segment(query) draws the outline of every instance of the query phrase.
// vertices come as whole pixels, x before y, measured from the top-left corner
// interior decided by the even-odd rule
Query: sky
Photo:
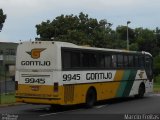
[[[89,17],[98,19],[99,20],[105,19],[109,22],[113,24],[112,27],[114,29],[119,25],[126,25],[128,20],[132,22],[128,26],[134,29],[135,28],[141,27],[151,29],[155,30],[156,26],[160,28],[160,11],[159,13],[160,5],[160,0],[0,0],[0,9],[3,9],[4,14],[6,14],[7,18],[5,22],[2,30],[0,33],[0,42],[17,42],[17,44],[20,40],[22,41],[33,40],[37,37],[35,25],[39,24],[43,21],[51,20],[51,21],[62,14],[67,15],[73,14],[74,15],[79,15],[80,12],[82,12],[89,15]]]

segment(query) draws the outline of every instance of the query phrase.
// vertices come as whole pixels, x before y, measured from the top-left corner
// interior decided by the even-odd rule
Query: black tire
[[[85,102],[86,108],[89,108],[93,107],[96,102],[97,96],[96,95],[96,91],[94,89],[90,89],[87,91],[86,98],[86,104]]]
[[[58,111],[62,109],[62,106],[60,105],[51,105],[50,107],[50,111]]]
[[[139,87],[138,94],[134,97],[139,98],[143,98],[144,97],[145,89],[145,85],[143,84],[142,83]]]

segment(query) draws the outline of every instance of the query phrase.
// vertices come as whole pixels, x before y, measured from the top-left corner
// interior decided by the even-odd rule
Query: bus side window
[[[127,68],[128,66],[128,56],[126,55],[124,55],[124,67]]]
[[[96,54],[92,53],[90,53],[86,52],[87,53],[83,52],[85,53],[82,53],[82,65],[84,68],[87,67],[92,68],[97,67],[97,58]]]
[[[116,55],[112,55],[112,67],[115,68],[117,67],[117,56]]]
[[[94,53],[89,53],[89,67],[94,68],[92,67],[97,67],[97,55]]]
[[[128,56],[129,60],[129,67],[133,67],[133,63],[134,59],[132,55],[130,55]]]
[[[89,57],[87,53],[82,53],[82,63],[83,67],[89,67]]]
[[[118,59],[117,63],[117,67],[122,68],[123,66],[123,55],[119,54],[118,56],[117,54]]]
[[[71,52],[71,67],[74,68],[79,68],[80,66],[80,52]]]
[[[99,57],[99,66],[97,67],[101,68],[104,68],[105,66],[105,55],[104,54],[100,54]]]
[[[112,59],[111,55],[105,55],[105,68],[111,68],[111,65]]]
[[[134,65],[136,68],[139,67],[139,63],[138,56],[134,56],[135,59],[134,64],[136,65]]]
[[[71,52],[69,51],[64,51],[62,54],[62,67],[65,68],[71,68]]]
[[[152,58],[150,56],[146,56],[145,59],[145,66],[147,75],[150,80],[152,80],[153,75],[152,64]]]
[[[139,67],[144,67],[144,62],[145,64],[144,60],[144,56],[139,56]]]

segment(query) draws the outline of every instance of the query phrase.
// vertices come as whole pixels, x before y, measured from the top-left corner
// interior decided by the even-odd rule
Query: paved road
[[[116,119],[117,120],[121,120],[121,119],[125,120],[127,116],[124,115],[132,115],[130,114],[139,115],[135,117],[144,117],[146,119],[156,117],[156,119],[160,120],[160,94],[156,94],[152,95],[146,96],[142,99],[136,99],[132,97],[120,99],[109,100],[97,103],[98,104],[91,109],[85,109],[83,105],[71,106],[64,107],[58,110],[50,110],[48,105],[35,105],[27,104],[15,106],[1,107],[0,110],[1,117],[6,117],[4,116],[10,115],[10,117],[14,117],[18,116],[19,118],[18,120],[28,119],[45,120],[49,119],[58,120],[65,120],[63,119],[71,120],[75,120],[80,119],[78,120],[86,119],[99,120],[103,119],[105,120],[107,119],[112,120]]]

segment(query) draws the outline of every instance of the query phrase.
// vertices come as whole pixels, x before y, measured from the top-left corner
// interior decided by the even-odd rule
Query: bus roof
[[[113,49],[105,48],[91,47],[87,45],[81,46],[71,43],[67,42],[55,41],[27,41],[19,43],[22,44],[55,44],[56,46],[61,48],[62,47],[71,48],[75,49],[73,48],[81,49],[94,50],[105,51],[116,52],[131,53],[148,54],[146,55],[153,56],[149,53],[144,51],[131,51],[123,49]]]

